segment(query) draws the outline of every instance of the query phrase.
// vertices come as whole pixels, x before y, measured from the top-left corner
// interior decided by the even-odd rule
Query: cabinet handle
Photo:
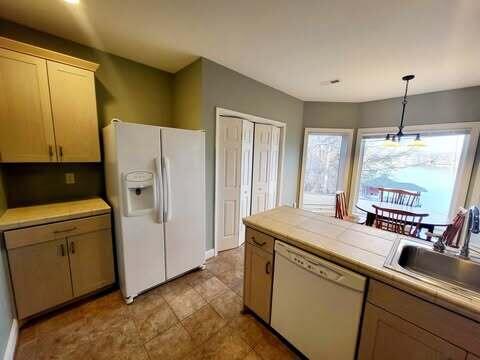
[[[266,269],[265,267],[266,274],[270,274],[270,269],[271,271],[270,267],[271,265],[270,261],[266,263]]]
[[[52,232],[55,234],[69,232],[77,229],[77,227],[73,227],[71,228],[70,228],[62,230],[56,230]]]
[[[70,243],[71,254],[75,254],[75,244],[72,240]]]
[[[261,242],[261,243],[257,241],[255,237],[251,237],[252,241],[257,245],[260,246],[264,246],[266,243],[266,241]]]
[[[59,145],[59,154],[62,159],[63,157],[63,146]]]
[[[64,244],[60,244],[59,246],[60,252],[60,254],[63,258],[65,255],[65,249]]]
[[[50,160],[53,156],[53,149],[52,145],[50,145],[48,146],[49,150],[49,154]]]

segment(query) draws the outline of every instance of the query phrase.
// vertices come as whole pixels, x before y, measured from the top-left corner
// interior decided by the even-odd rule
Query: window
[[[420,132],[425,147],[417,147],[408,145],[412,138],[404,137],[399,146],[385,146],[384,138],[386,131],[392,129],[384,129],[383,133],[377,134],[378,129],[360,129],[358,137],[355,172],[352,186],[355,202],[359,199],[376,200],[378,196],[378,187],[394,188],[421,192],[419,205],[430,213],[437,213],[452,217],[457,210],[459,206],[464,206],[473,163],[474,154],[478,136],[478,124],[473,123],[464,127],[460,124],[433,125],[407,128],[405,132]]]
[[[335,208],[335,193],[339,190],[345,190],[348,174],[350,153],[353,134],[353,130],[349,129],[317,129],[307,128],[305,132],[301,182],[300,207],[306,210],[330,214],[334,214]]]

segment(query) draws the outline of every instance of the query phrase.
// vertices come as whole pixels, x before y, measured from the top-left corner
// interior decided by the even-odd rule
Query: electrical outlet
[[[75,174],[73,173],[65,173],[65,183],[68,184],[75,184]]]

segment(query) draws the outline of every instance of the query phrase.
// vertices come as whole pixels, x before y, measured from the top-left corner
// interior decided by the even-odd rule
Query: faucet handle
[[[469,230],[473,233],[478,234],[480,231],[480,212],[478,207],[476,206],[472,206],[470,210],[471,211],[471,215],[472,217],[470,226]]]
[[[433,246],[433,250],[441,253],[445,252],[446,246],[442,238],[443,237],[438,237],[438,239],[434,242]]]

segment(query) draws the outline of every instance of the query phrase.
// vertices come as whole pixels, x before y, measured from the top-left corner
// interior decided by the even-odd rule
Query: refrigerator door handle
[[[163,201],[164,203],[163,194],[163,190],[162,167],[162,162],[160,157],[156,157],[155,160],[155,165],[156,181],[157,187],[156,185],[157,199],[157,222],[161,224],[164,222],[164,210]]]
[[[171,191],[170,168],[170,163],[169,158],[165,157],[163,157],[163,172],[165,177],[164,180],[164,189],[166,186],[166,188],[164,192],[165,196],[165,203],[166,207],[165,212],[165,216],[164,221],[167,222],[172,219],[172,210]]]

